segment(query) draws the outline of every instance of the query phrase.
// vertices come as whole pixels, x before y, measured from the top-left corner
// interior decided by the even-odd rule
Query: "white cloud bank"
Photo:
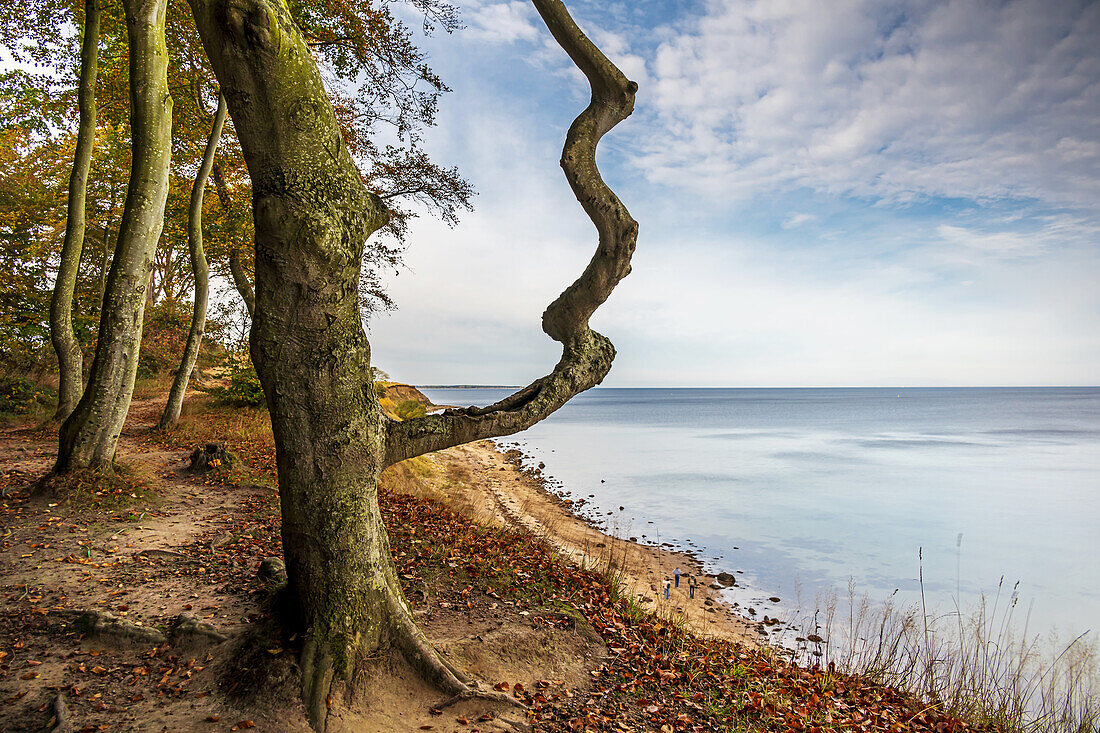
[[[1037,199],[1047,204],[1094,208],[1100,192],[1100,4],[1036,0],[990,3],[969,0],[893,2],[878,0],[712,0],[703,15],[660,45],[653,65],[652,107],[665,136],[655,135],[640,164],[652,181],[743,199],[764,192],[804,187],[817,192],[902,202],[923,197],[955,197],[982,201],[1004,197]]]
[[[533,41],[539,37],[541,28],[536,25],[537,18],[529,3],[518,0],[512,0],[505,2],[486,2],[476,0],[465,4],[463,19],[466,27],[462,33],[469,39],[494,43],[512,43],[518,41]]]

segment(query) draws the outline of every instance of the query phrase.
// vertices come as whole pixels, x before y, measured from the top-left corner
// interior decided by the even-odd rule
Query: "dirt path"
[[[134,402],[119,448],[119,460],[129,466],[129,475],[152,491],[133,505],[106,508],[109,497],[87,496],[90,504],[78,510],[28,499],[29,484],[49,471],[56,453],[55,433],[49,430],[11,429],[0,432],[0,713],[0,730],[10,733],[48,730],[56,722],[55,701],[62,695],[76,732],[222,730],[309,731],[295,691],[269,699],[235,698],[229,663],[239,640],[266,616],[267,585],[256,574],[261,558],[279,555],[277,492],[243,477],[214,480],[188,472],[189,447],[165,445],[165,436],[151,431],[164,402],[156,398]],[[535,607],[526,610],[485,597],[470,603],[454,580],[440,577],[424,595],[409,595],[428,637],[460,665],[491,686],[503,680],[533,690],[543,686],[568,700],[591,685],[590,673],[605,659],[606,649],[598,636],[560,628]],[[329,731],[470,731],[470,720],[483,732],[516,730],[525,718],[522,711],[480,701],[463,702],[442,713],[431,710],[441,697],[398,664],[382,660],[363,682],[354,713],[342,710],[330,719]],[[232,450],[235,430],[200,418],[205,440],[227,439]],[[291,659],[294,654],[276,637],[268,652]],[[109,629],[97,631],[81,625],[90,618]],[[189,619],[188,634],[175,629],[182,619]]]

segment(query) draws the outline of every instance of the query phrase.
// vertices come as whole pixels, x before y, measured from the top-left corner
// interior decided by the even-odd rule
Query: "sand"
[[[577,564],[603,571],[612,566],[622,589],[640,605],[660,616],[681,623],[698,635],[722,637],[741,642],[757,643],[762,639],[757,625],[739,616],[723,602],[717,590],[711,588],[717,578],[703,574],[701,563],[688,554],[646,546],[604,533],[570,511],[569,505],[548,491],[542,479],[519,466],[518,451],[502,452],[491,441],[480,441],[429,455],[395,468],[405,473],[397,482],[407,490],[430,495],[491,525],[514,527],[544,538]],[[680,586],[671,588],[669,600],[663,598],[662,583],[665,578],[672,579],[674,568],[682,571]],[[694,599],[690,597],[687,578],[691,574],[699,580]]]

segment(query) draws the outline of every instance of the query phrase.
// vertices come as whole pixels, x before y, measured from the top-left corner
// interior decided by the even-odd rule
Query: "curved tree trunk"
[[[205,187],[221,135],[226,115],[226,104],[223,96],[219,94],[218,105],[202,162],[195,178],[191,194],[188,222],[188,236],[195,287],[195,296],[191,326],[179,368],[177,372],[159,425],[160,429],[173,429],[177,424],[190,377],[196,363],[204,331],[209,291],[209,270],[203,247],[202,222],[202,210]]]
[[[564,346],[563,358],[552,374],[490,409],[393,424],[383,414],[373,389],[369,348],[356,301],[364,241],[385,222],[387,213],[380,199],[367,191],[345,146],[318,70],[283,0],[190,0],[200,34],[227,101],[252,180],[255,229],[256,302],[250,339],[251,355],[266,394],[276,444],[283,540],[290,594],[303,635],[302,692],[313,727],[324,730],[330,704],[353,691],[357,669],[381,649],[394,648],[444,693],[470,694],[465,677],[439,656],[416,627],[397,580],[377,501],[377,479],[386,464],[460,441],[518,430],[539,420],[576,393],[600,381],[610,367],[613,349],[606,339],[588,329],[587,318],[628,270],[637,226],[596,172],[594,152],[600,136],[632,111],[635,88],[573,24],[560,0],[534,0],[549,27],[592,82],[594,100],[570,130],[563,161],[569,180],[600,230],[600,246],[586,272],[547,311],[543,328]]]
[[[235,246],[231,246],[228,258],[229,267],[234,286],[242,298],[245,305],[248,316],[252,318],[255,308],[255,295],[248,275],[240,259],[240,252]],[[232,213],[232,202],[220,166],[215,162],[212,171],[216,191],[223,210],[227,214]]]
[[[137,366],[146,293],[154,251],[162,230],[171,150],[171,125],[172,101],[167,84],[168,59],[164,33],[166,0],[124,0],[129,40],[131,120],[133,153],[131,171],[119,234],[103,300],[97,345],[87,387],[78,405],[61,427],[56,473],[87,468],[99,469],[111,465],[132,395]]]
[[[58,272],[51,300],[50,313],[50,330],[52,343],[58,359],[59,373],[58,405],[53,419],[62,421],[71,414],[81,397],[83,383],[81,347],[72,328],[72,303],[83,247],[85,228],[85,206],[87,182],[95,141],[96,121],[96,88],[100,10],[96,0],[86,0],[78,96],[79,122],[74,161],[69,183],[66,229]]]
[[[232,279],[235,287],[244,302],[248,316],[253,317],[255,309],[255,294],[248,275],[240,259],[240,253],[235,249],[231,249],[228,260]]]

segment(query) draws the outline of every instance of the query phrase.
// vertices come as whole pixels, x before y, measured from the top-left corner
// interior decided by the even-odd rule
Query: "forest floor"
[[[333,709],[328,730],[365,731],[839,731],[957,731],[973,729],[908,695],[868,680],[790,664],[782,653],[756,643],[762,627],[740,619],[715,598],[707,577],[692,600],[683,582],[666,603],[659,596],[660,581],[674,567],[698,573],[691,559],[602,534],[545,491],[538,476],[522,468],[517,451],[500,452],[483,442],[408,461],[386,472],[380,498],[399,575],[422,628],[442,652],[488,688],[510,694],[522,707],[473,699],[442,709],[443,696],[415,678],[397,659],[380,658],[355,699]],[[250,631],[271,623],[272,578],[259,572],[263,559],[281,556],[273,445],[265,410],[217,406],[208,396],[189,398],[179,429],[168,434],[154,430],[164,397],[135,399],[118,450],[121,469],[114,482],[68,486],[70,499],[59,505],[30,497],[32,485],[52,466],[57,438],[53,428],[18,424],[0,433],[0,731],[308,731],[304,712],[294,693],[296,637],[271,636],[260,695],[239,652]],[[241,461],[206,474],[191,473],[188,458],[195,446],[222,440]]]

